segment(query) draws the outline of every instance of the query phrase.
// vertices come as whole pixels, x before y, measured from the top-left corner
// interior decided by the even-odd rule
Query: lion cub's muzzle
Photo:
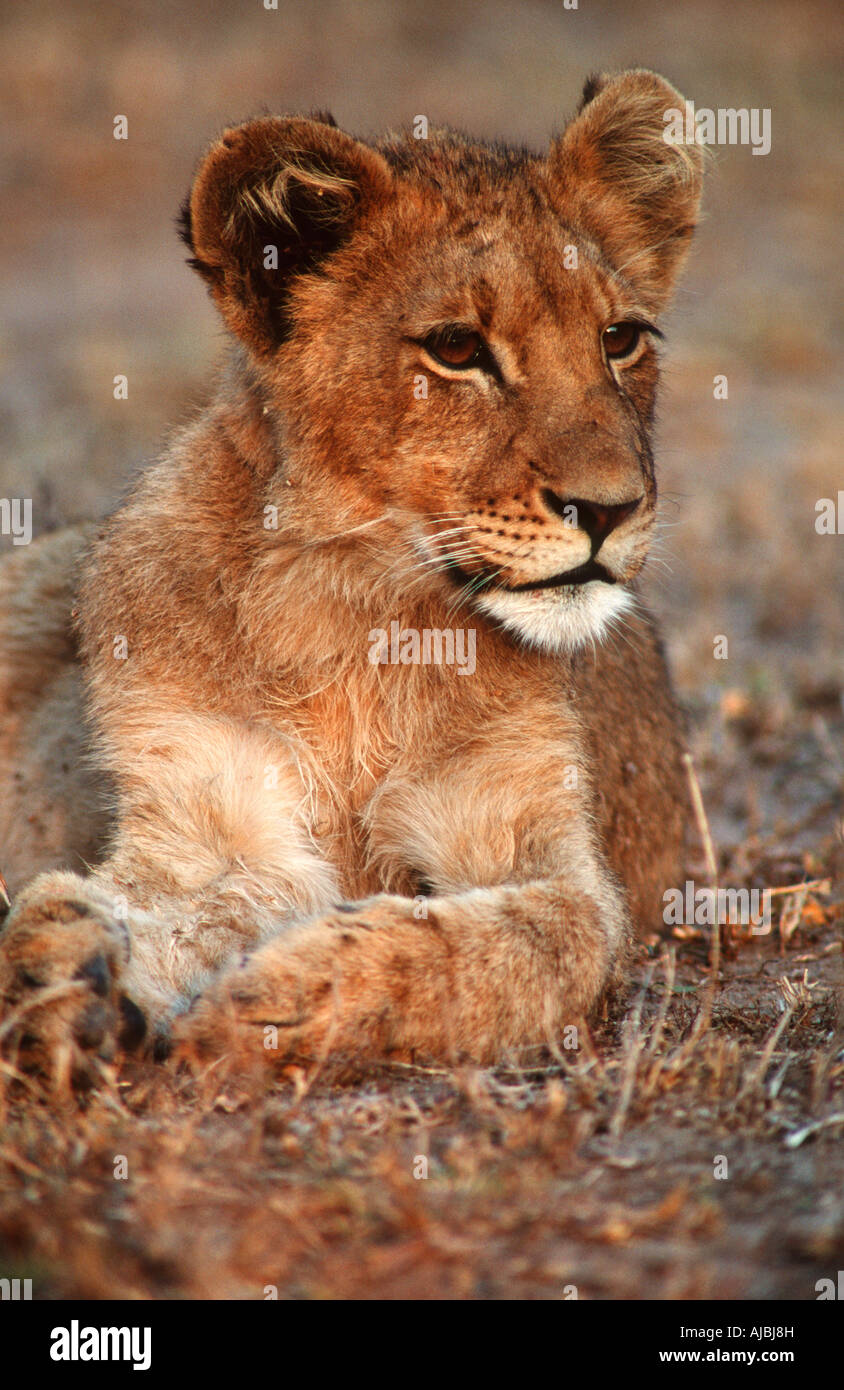
[[[490,502],[489,524],[478,526],[483,536],[483,546],[473,543],[473,555],[464,541],[462,554],[449,556],[449,574],[460,586],[472,582],[476,588],[494,588],[515,594],[562,588],[576,588],[597,581],[609,585],[623,584],[640,565],[647,544],[648,520],[645,494],[620,502],[563,495],[544,485],[529,498],[517,498],[507,502],[503,513]]]
[[[533,580],[517,584],[508,584],[501,586],[514,593],[567,586],[577,586],[597,580],[611,585],[618,582],[606,567],[593,559],[574,568],[538,581]]]
[[[574,514],[577,526],[588,535],[592,544],[592,559],[605,540],[627,517],[632,515],[644,501],[644,495],[630,501],[617,504],[608,504],[577,498],[562,499],[548,487],[541,490],[542,499],[548,509],[566,520]]]

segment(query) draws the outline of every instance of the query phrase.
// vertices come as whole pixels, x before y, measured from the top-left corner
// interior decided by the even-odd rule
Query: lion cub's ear
[[[321,113],[319,119],[263,117],[226,131],[203,159],[181,214],[181,233],[192,253],[191,263],[205,279],[229,327],[258,354],[271,352],[290,329],[285,309],[286,291],[291,275],[311,269],[347,237],[368,202],[390,192],[393,177],[385,160],[375,151],[336,128],[331,117]]]
[[[702,151],[698,145],[675,145],[665,142],[666,113],[677,108],[684,111],[684,98],[660,76],[645,70],[633,70],[614,76],[601,76],[588,80],[578,114],[550,149],[549,167],[552,189],[559,201],[561,215],[595,237],[611,264],[631,282],[645,308],[659,311],[668,298],[688,248],[698,218],[703,168]]]

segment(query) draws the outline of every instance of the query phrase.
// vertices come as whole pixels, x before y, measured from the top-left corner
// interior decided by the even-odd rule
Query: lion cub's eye
[[[641,338],[644,326],[634,321],[625,321],[611,325],[603,331],[602,339],[604,348],[607,358],[614,359],[624,358],[632,354],[638,346]]]
[[[485,366],[486,347],[484,341],[479,333],[473,331],[455,330],[435,334],[426,339],[424,345],[429,354],[443,364],[454,369],[466,369],[477,366]]]

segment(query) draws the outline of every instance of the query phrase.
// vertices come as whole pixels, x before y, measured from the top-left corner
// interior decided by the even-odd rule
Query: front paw
[[[227,1054],[245,1063],[320,1062],[327,1057],[374,1056],[390,1052],[402,1004],[407,1005],[407,980],[399,978],[403,961],[409,969],[410,957],[404,937],[420,932],[412,918],[410,901],[385,896],[368,902],[340,906],[318,919],[285,932],[222,973],[174,1024],[173,1037],[177,1057],[196,1060],[211,1059]]]
[[[98,1060],[111,1060],[118,1047],[131,1048],[141,1042],[147,1026],[142,1012],[122,991],[121,982],[130,954],[129,932],[116,912],[113,899],[95,883],[67,874],[52,874],[34,882],[15,902],[0,934],[0,1042],[4,1053],[19,1070],[40,1073],[55,1089],[66,1089],[69,1084],[91,1084],[99,1074]]]

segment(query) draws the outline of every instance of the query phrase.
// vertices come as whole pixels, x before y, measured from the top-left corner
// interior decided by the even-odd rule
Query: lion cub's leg
[[[517,886],[474,890],[458,896],[428,899],[426,918],[418,918],[415,901],[384,895],[338,909],[292,929],[221,973],[186,1015],[176,1021],[175,1035],[184,1053],[202,1058],[230,1050],[263,1062],[320,1060],[329,1055],[363,1060],[397,1056],[492,1063],[513,1050],[558,1041],[566,1027],[587,1017],[603,992],[626,945],[626,921],[622,905],[607,892],[595,896],[573,892],[570,880],[560,879]]]
[[[369,1059],[395,1054],[492,1062],[510,1050],[559,1039],[564,1028],[589,1014],[615,976],[629,944],[629,918],[625,901],[595,842],[582,792],[567,789],[561,770],[575,753],[537,741],[532,751],[525,743],[481,761],[449,764],[448,776],[398,780],[382,788],[371,813],[371,853],[388,882],[402,857],[434,888],[431,896],[409,899],[386,893],[322,913],[259,947],[252,955],[223,971],[175,1027],[185,1051],[206,1055],[234,1047],[264,1061],[342,1056]]]
[[[88,877],[60,871],[39,875],[15,900],[0,937],[0,1041],[13,1056],[48,1073],[56,1083],[96,1070],[95,1056],[110,1057],[117,1047],[144,1045],[155,1053],[166,1041],[171,1016],[225,964],[295,922],[341,898],[335,875],[307,835],[302,779],[288,750],[271,736],[225,721],[192,716],[161,722],[155,736],[135,752],[117,837],[110,858]]]

